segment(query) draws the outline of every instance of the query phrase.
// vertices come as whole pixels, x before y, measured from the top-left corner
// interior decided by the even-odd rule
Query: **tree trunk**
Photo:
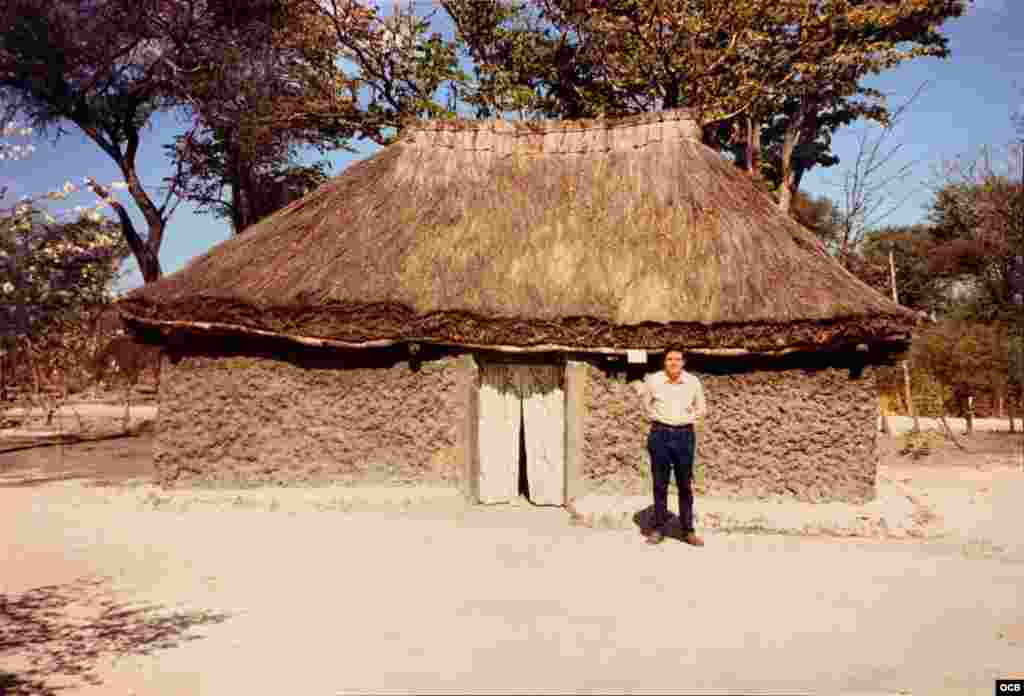
[[[663,110],[669,110],[679,108],[681,89],[681,81],[677,78],[672,80],[666,85],[665,92],[663,96]]]
[[[21,340],[23,343],[25,356],[29,369],[32,380],[33,395],[38,399],[41,389],[41,381],[40,369],[35,360],[33,353],[33,346],[29,338],[22,336]]]
[[[820,122],[817,103],[804,102],[803,109],[803,117],[801,126],[799,142],[810,143],[816,141]],[[798,159],[792,163],[791,167],[794,173],[792,179],[792,196],[796,195],[800,188],[804,174],[813,164]]]
[[[0,402],[7,401],[7,351],[5,350],[0,351]]]
[[[260,218],[257,202],[257,197],[260,193],[257,189],[257,184],[253,176],[253,168],[245,162],[242,162],[241,169],[241,178],[243,189],[245,196],[244,200],[245,204],[243,210],[243,226],[241,231],[244,231],[258,222]]]
[[[908,414],[913,420],[913,432],[920,432],[920,425],[914,404],[911,391],[911,383],[909,365],[907,360],[903,360],[902,364],[904,379],[904,392],[908,410]]]
[[[158,258],[165,227],[165,220],[161,210],[156,207],[143,188],[137,174],[135,161],[140,141],[138,131],[129,127],[127,134],[127,146],[124,152],[108,143],[89,122],[76,121],[77,125],[106,153],[116,162],[124,177],[129,193],[142,213],[148,227],[147,237],[144,241],[137,233],[131,220],[123,206],[115,201],[110,203],[118,217],[127,243],[137,261],[145,282],[149,283],[160,278],[162,273]],[[91,189],[105,200],[110,193],[89,178]]]
[[[238,156],[238,149],[232,138],[232,132],[228,129],[224,135],[226,167],[228,183],[231,199],[231,207],[232,233],[237,236],[243,228],[242,213],[242,207],[241,180],[239,172]]]
[[[748,115],[746,119],[747,125],[746,150],[746,167],[750,175],[756,178],[760,178],[762,150],[760,123],[752,116]]]
[[[248,169],[245,162],[239,145],[232,140],[227,140],[227,151],[229,178],[229,186],[231,193],[231,202],[233,234],[237,236],[241,234],[254,223],[254,211],[255,207],[253,197],[254,188],[251,175],[247,173]],[[229,130],[229,137],[234,138],[233,134]]]
[[[138,263],[145,282],[155,281],[163,275],[159,262],[158,253],[163,234],[164,220],[152,204],[143,190],[132,167],[126,164],[121,164],[122,172],[129,181],[129,189],[139,206],[142,207],[142,201],[147,202],[155,215],[147,215],[149,230],[147,239],[143,240],[138,234],[130,217],[122,204],[109,198],[109,191],[89,178],[89,186],[94,193],[101,198],[107,200],[117,215],[126,241]]]
[[[128,189],[134,200],[142,212],[147,223],[148,229],[146,244],[154,258],[158,255],[162,242],[165,222],[161,213],[145,192],[135,170],[135,164],[133,160],[123,165],[122,170],[126,178]]]
[[[957,447],[959,449],[963,451],[967,451],[965,447],[956,438],[945,416],[945,412],[943,410],[940,414],[940,420],[948,437]]]
[[[785,154],[787,148],[784,144],[783,165],[783,172],[780,192],[779,207],[782,212],[789,214],[792,206],[792,202],[800,187],[805,170],[802,165],[793,160],[792,151],[795,147],[796,140],[790,147],[789,155]],[[787,142],[790,136],[787,132]]]
[[[783,213],[789,214],[795,192],[793,187],[796,180],[795,172],[793,166],[793,154],[799,138],[800,126],[791,124],[785,133],[781,156],[782,179],[780,187],[779,208]]]
[[[129,432],[130,426],[130,405],[132,385],[131,381],[126,379],[125,404],[125,412],[123,424],[124,431],[125,433]]]
[[[143,240],[138,234],[125,208],[118,202],[112,202],[111,206],[119,218],[123,234],[138,264],[145,283],[152,282],[162,277],[162,270],[159,262],[158,253],[159,245],[154,246],[151,242],[153,235],[162,236],[163,226],[163,221],[157,223],[158,231],[151,226],[147,240]],[[102,191],[97,185],[95,189]]]
[[[50,390],[54,393],[58,395],[61,400],[67,400],[67,380],[63,369],[57,366],[51,369],[49,378],[50,386]]]
[[[779,209],[788,214],[791,208],[793,199],[800,186],[802,178],[808,167],[807,163],[795,160],[796,147],[802,142],[811,142],[816,138],[819,125],[818,110],[819,106],[814,96],[805,96],[801,100],[796,112],[787,126],[783,141],[781,156],[782,177],[780,194]]]

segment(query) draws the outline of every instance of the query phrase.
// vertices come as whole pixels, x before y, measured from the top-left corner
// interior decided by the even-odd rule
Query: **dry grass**
[[[604,123],[591,132],[566,123],[550,132],[494,132],[471,122],[439,129],[429,123],[410,129],[404,140],[349,168],[345,173],[238,237],[224,242],[180,271],[131,294],[121,305],[135,317],[220,322],[286,333],[354,340],[411,336],[468,342],[565,342],[578,345],[635,345],[681,339],[692,345],[818,343],[905,331],[914,323],[909,313],[865,285],[817,248],[813,235],[783,214],[739,170],[698,141],[635,118],[623,125]],[[676,332],[626,335],[621,327],[674,326]]]

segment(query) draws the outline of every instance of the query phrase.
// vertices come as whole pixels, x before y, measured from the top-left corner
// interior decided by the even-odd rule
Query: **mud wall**
[[[466,424],[470,421],[466,364],[458,357],[424,361],[415,372],[407,361],[364,366],[338,357],[293,357],[289,359],[239,356],[193,356],[165,366],[160,392],[160,404],[154,456],[159,483],[166,486],[231,486],[344,484],[349,485],[398,485],[429,482],[433,485],[461,485],[465,484]]]
[[[697,429],[698,450],[695,462],[695,489],[700,493],[733,498],[746,498],[783,496],[809,502],[847,501],[860,503],[873,498],[876,472],[877,397],[870,368],[860,371],[841,366],[822,366],[811,368],[696,369],[688,365],[687,369],[701,377],[709,410],[707,421]],[[645,443],[649,429],[638,391],[643,372],[626,375],[587,365],[583,423],[582,489],[592,492],[650,494],[650,465]]]

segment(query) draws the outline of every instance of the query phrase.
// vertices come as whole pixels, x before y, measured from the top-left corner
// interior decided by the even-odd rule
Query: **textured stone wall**
[[[241,354],[237,352],[188,356],[164,365],[154,457],[159,483],[169,486],[321,485],[402,485],[419,483],[458,486],[474,499],[478,473],[476,429],[477,375],[473,358],[433,355],[414,370],[402,355],[363,350],[358,357],[307,352]],[[709,420],[698,429],[697,490],[702,493],[737,498],[784,496],[811,502],[843,501],[860,502],[873,498],[877,459],[875,446],[877,409],[872,373],[833,363],[814,366],[693,364],[687,367],[703,380],[709,407]],[[578,362],[570,412],[573,455],[567,463],[572,495],[590,492],[650,494],[650,479],[646,440],[648,428],[637,389],[645,369],[631,369],[628,377],[587,362]]]
[[[395,485],[417,482],[450,485],[464,485],[466,425],[469,419],[468,385],[455,357],[424,362],[416,372],[406,362],[356,367],[340,358],[296,358],[288,359],[237,356],[187,357],[165,368],[160,391],[160,406],[154,456],[158,479],[162,485],[225,486],[348,484]]]
[[[702,379],[709,408],[708,421],[698,428],[695,488],[703,494],[740,498],[783,496],[810,502],[844,501],[861,502],[874,498],[876,464],[877,399],[870,370],[865,370],[856,378],[848,367],[830,366],[808,369],[701,370],[687,367]],[[591,492],[612,491],[634,494],[650,493],[650,467],[646,447],[648,426],[637,390],[642,372],[625,378],[590,365],[587,370],[582,467],[583,488]]]

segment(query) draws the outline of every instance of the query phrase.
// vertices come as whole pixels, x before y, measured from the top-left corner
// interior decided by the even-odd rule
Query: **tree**
[[[460,48],[466,52],[473,65],[474,83],[461,85],[461,100],[475,108],[478,119],[514,113],[523,118],[530,116],[575,119],[648,110],[650,106],[643,97],[598,78],[604,66],[579,45],[584,39],[574,34],[572,25],[556,22],[529,0],[441,0],[441,5],[455,24]]]
[[[354,86],[360,101],[357,129],[360,136],[381,144],[388,144],[398,137],[405,122],[411,118],[434,118],[455,116],[459,91],[468,78],[459,65],[459,42],[445,39],[440,33],[430,31],[434,10],[421,17],[415,13],[415,3],[411,0],[403,7],[398,1],[394,3],[390,14],[382,14],[374,3],[351,0],[301,0],[294,5],[303,8],[316,32],[325,31],[330,35],[332,48],[354,73],[341,79]],[[442,93],[446,87],[448,92],[447,99]]]
[[[311,29],[312,21],[301,4],[265,1],[261,2],[214,4],[216,11],[202,15],[208,23],[193,32],[192,50],[175,58],[171,79],[174,97],[187,105],[193,117],[192,128],[166,148],[177,166],[170,183],[183,197],[199,204],[199,209],[228,217],[236,234],[325,181],[326,161],[306,168],[295,163],[298,147],[311,145],[322,151],[342,147],[357,131],[358,112],[354,87],[335,65],[338,50],[329,48],[327,28]]]
[[[239,131],[230,129],[195,129],[178,137],[173,144],[165,146],[176,165],[176,174],[169,180],[183,198],[196,203],[198,212],[208,212],[229,220],[234,234],[239,234],[255,223],[301,197],[327,180],[327,162],[320,162],[308,167],[294,164],[294,145],[278,141],[257,146],[247,146],[234,137]]]
[[[9,0],[0,11],[0,100],[5,104],[8,116],[20,115],[44,134],[54,129],[59,139],[68,123],[75,125],[118,165],[132,197],[149,226],[145,239],[138,233],[122,204],[112,203],[127,241],[147,282],[161,276],[158,254],[168,219],[172,213],[173,190],[161,206],[157,206],[144,189],[135,163],[143,129],[153,114],[168,105],[160,90],[160,51],[155,37],[146,31],[148,5],[117,0]],[[106,198],[110,190],[93,182],[93,191]]]
[[[366,137],[383,144],[392,141],[408,117],[455,115],[454,100],[446,108],[440,104],[437,93],[446,82],[454,94],[464,77],[458,66],[457,45],[429,32],[430,16],[418,18],[411,3],[404,9],[396,5],[391,15],[384,16],[373,3],[350,0],[303,0],[288,3],[269,1],[245,3],[247,13],[230,12],[194,33],[197,37],[189,54],[176,54],[172,72],[176,98],[187,104],[196,118],[192,128],[168,149],[178,168],[171,182],[182,196],[200,204],[200,208],[229,218],[236,234],[326,180],[326,161],[303,167],[296,163],[297,147],[309,144],[322,151],[344,147],[352,137]],[[239,4],[221,3],[227,10]]]
[[[297,133],[343,138],[351,132],[350,115],[357,113],[355,92],[331,68],[332,56],[318,40],[326,33],[312,31],[282,0],[212,0],[202,3],[180,0],[10,0],[0,10],[0,97],[8,117],[20,116],[43,133],[55,130],[58,139],[69,124],[78,128],[119,166],[130,194],[147,223],[146,235],[137,232],[124,206],[110,196],[110,187],[90,180],[90,189],[111,206],[147,283],[161,276],[159,255],[168,222],[187,182],[172,176],[162,205],[156,205],[137,175],[136,158],[145,127],[155,113],[184,107],[200,117],[223,144],[242,226],[250,222],[253,203],[275,178],[259,182],[260,165],[271,158],[259,149],[266,138],[285,144],[299,139]],[[257,182],[249,186],[248,173],[257,171]]]
[[[1020,320],[1020,303],[1016,301],[1019,279],[1024,272],[1024,229],[1024,192],[1021,180],[1013,181],[1014,173],[1007,167],[1001,170],[994,162],[990,150],[986,149],[975,160],[946,162],[940,171],[929,213],[937,243],[931,254],[930,271],[950,280],[968,283],[975,292],[970,311],[977,318],[1003,321]]]
[[[840,198],[838,206],[838,233],[836,255],[843,262],[859,250],[867,234],[905,203],[906,197],[896,198],[892,193],[896,185],[907,177],[915,163],[898,161],[898,156],[903,143],[890,144],[896,126],[926,86],[922,84],[911,97],[888,116],[883,125],[875,129],[864,128],[859,135],[857,153],[841,172]]]
[[[824,237],[826,249],[849,270],[870,286],[904,305],[920,309],[926,304],[932,307],[939,296],[930,275],[922,276],[922,265],[929,248],[930,234],[922,228],[889,229],[865,243],[869,232],[901,205],[903,201],[893,203],[890,192],[894,184],[908,174],[913,163],[900,164],[895,161],[901,145],[887,145],[895,125],[922,90],[923,85],[910,99],[887,117],[879,132],[873,135],[866,130],[861,133],[857,155],[842,173],[842,196],[838,205],[821,202],[817,204],[819,218],[827,210],[828,216],[818,226],[818,235]],[[904,358],[901,362],[905,398],[909,414],[914,418],[914,431],[919,431],[919,423],[913,401],[910,365]],[[897,275],[897,248],[900,263]]]
[[[779,190],[779,207],[788,212],[805,172],[814,166],[829,166],[838,162],[830,151],[833,131],[861,117],[885,124],[890,115],[881,93],[861,85],[863,79],[920,56],[948,56],[947,41],[938,30],[947,19],[961,15],[968,0],[806,0],[779,2],[737,0],[535,0],[528,2],[444,0],[443,4],[483,74],[508,89],[531,90],[537,95],[530,105],[549,114],[581,116],[621,114],[684,106],[695,110],[703,124],[706,144],[731,151],[751,173],[764,174]]]
[[[884,121],[889,114],[877,101],[880,95],[861,86],[863,77],[884,67],[892,67],[900,61],[894,57],[882,58],[887,48],[912,38],[907,35],[872,41],[870,37],[885,25],[898,26],[892,17],[857,12],[835,3],[831,8],[795,21],[792,32],[780,34],[785,38],[779,50],[796,68],[797,77],[784,83],[778,95],[781,105],[766,129],[768,148],[777,164],[772,179],[779,179],[779,207],[788,213],[793,194],[799,189],[804,173],[816,164],[832,164],[836,161],[827,154],[830,133],[860,116]],[[853,97],[868,97],[871,101],[855,101]]]
[[[189,106],[210,127],[240,127],[246,131],[243,142],[268,140],[285,130],[291,140],[315,142],[325,138],[345,139],[357,133],[367,117],[359,105],[359,82],[347,76],[337,63],[340,56],[331,29],[322,19],[319,0],[211,0],[203,4],[174,0],[164,0],[179,9],[177,16],[170,16],[154,30],[173,43],[173,50],[164,51],[164,60],[175,99]],[[372,1],[338,0],[356,12],[373,6]]]
[[[486,96],[497,107],[503,94],[487,88],[498,86],[517,95],[524,110],[562,118],[609,116],[686,106],[696,111],[700,120],[710,123],[747,107],[755,98],[761,83],[751,74],[756,67],[750,59],[768,39],[761,30],[769,0],[677,0],[654,2],[635,0],[534,0],[527,2],[444,0],[441,5],[447,10],[476,65]]]
[[[813,197],[800,192],[794,199],[792,214],[795,220],[814,232],[827,252],[839,260],[857,277],[880,293],[888,297],[892,295],[892,280],[893,270],[897,281],[899,303],[919,311],[942,314],[949,309],[948,282],[931,272],[929,261],[935,243],[929,225],[887,226],[868,231],[852,251],[843,251],[844,234],[848,228],[843,223],[843,216],[832,200],[825,196]],[[890,268],[890,253],[893,258]]]
[[[959,412],[967,416],[969,434],[973,431],[972,412],[967,406],[968,400],[980,391],[986,390],[1005,395],[1009,386],[1009,359],[1007,326],[997,323],[966,322],[957,320],[947,320],[922,330],[915,338],[912,350],[915,364],[925,369],[951,389]]]
[[[31,143],[19,144],[9,142],[9,138],[17,136],[25,138],[32,135],[32,129],[12,123],[4,123],[0,122],[0,161],[21,159],[29,155],[35,148]],[[0,191],[0,198],[3,197],[4,191]]]
[[[889,226],[873,231],[865,237],[860,251],[850,265],[852,270],[862,280],[884,294],[891,294],[891,271],[894,271],[898,286],[899,302],[905,306],[920,311],[942,314],[949,308],[945,281],[930,272],[929,259],[934,243],[931,228],[926,225],[905,226]],[[891,253],[893,269],[889,268]]]
[[[0,339],[34,334],[49,320],[61,314],[75,313],[88,304],[107,300],[120,263],[129,252],[115,225],[101,216],[98,210],[75,209],[75,219],[60,221],[41,207],[40,200],[61,200],[77,188],[69,180],[61,190],[48,193],[37,200],[25,196],[16,204],[0,208],[0,296],[5,300],[0,305]],[[32,128],[9,123],[0,130],[0,153],[3,159],[20,159],[29,156],[34,148],[30,145],[20,145],[10,142],[10,137],[30,137]],[[0,190],[0,203],[7,192]]]
[[[795,220],[809,229],[818,237],[826,251],[834,256],[838,254],[841,247],[842,233],[842,223],[839,211],[834,202],[826,196],[810,196],[799,191],[793,199],[791,214]]]
[[[1024,110],[1018,110],[1013,119],[1019,139],[1017,153],[1020,160],[1020,178],[1021,184],[1015,206],[1016,215],[1011,237],[1012,264],[1010,270],[1010,288],[1012,292],[1012,304],[1010,314],[1009,352],[1010,356],[1010,380],[1011,390],[1015,392],[1018,402],[1024,402]],[[1010,431],[1015,430],[1011,413]]]
[[[76,221],[67,223],[48,222],[41,211],[30,204],[22,204],[13,209],[0,212],[0,292],[6,300],[0,308],[5,333],[32,335],[60,314],[73,314],[83,306],[111,301],[110,290],[121,262],[128,252],[115,224],[108,220],[83,217]]]
[[[780,3],[772,12],[766,27],[772,42],[764,47],[759,74],[766,74],[764,94],[748,113],[762,117],[762,129],[749,125],[745,133],[762,141],[769,167],[769,179],[778,182],[780,208],[788,212],[805,172],[813,166],[834,164],[838,161],[830,155],[831,133],[861,117],[887,126],[892,116],[881,93],[861,85],[866,77],[892,68],[905,61],[924,56],[948,57],[947,39],[938,32],[945,20],[962,15],[967,0],[924,0],[909,2],[878,2],[874,0],[812,0],[808,2]]]
[[[0,337],[7,351],[19,345],[28,359],[37,395],[40,388],[41,374],[75,365],[81,366],[81,358],[91,350],[81,320],[91,307],[109,302],[112,298],[111,291],[120,262],[130,253],[115,224],[92,215],[84,215],[72,222],[60,223],[31,203],[22,203],[0,212]]]
[[[1010,432],[1014,433],[1014,413],[1011,405],[1015,402],[1024,407],[1024,326],[1024,322],[1015,322],[1010,325],[1008,336],[1008,344],[1007,348],[1009,368],[1008,373],[1007,404],[1011,406],[1008,414],[1010,418]],[[1024,422],[1021,427],[1024,429]]]

